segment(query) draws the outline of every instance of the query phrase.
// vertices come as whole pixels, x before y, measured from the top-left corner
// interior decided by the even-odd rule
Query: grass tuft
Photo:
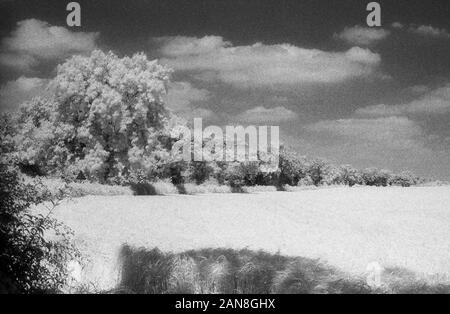
[[[121,263],[122,267],[120,284],[116,291],[123,293],[184,293],[188,294],[199,293],[230,294],[267,294],[271,293],[306,294],[331,293],[371,293],[369,289],[363,280],[352,278],[317,260],[302,258],[285,257],[278,254],[272,254],[247,250],[213,249],[193,250],[178,254],[164,253],[157,249],[148,250],[135,248],[125,245],[121,251]]]

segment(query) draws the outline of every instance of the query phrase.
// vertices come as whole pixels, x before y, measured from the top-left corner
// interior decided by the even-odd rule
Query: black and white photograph
[[[165,306],[176,312],[226,310],[274,311],[284,306],[280,295],[319,294],[450,294],[450,2],[446,0],[184,0],[0,0],[0,294],[144,294],[167,298]]]

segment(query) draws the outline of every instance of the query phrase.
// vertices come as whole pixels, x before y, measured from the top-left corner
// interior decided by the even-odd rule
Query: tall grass
[[[345,276],[332,268],[318,261],[304,258],[295,258],[247,250],[238,251],[230,249],[208,249],[184,252],[180,254],[164,253],[157,249],[148,250],[135,248],[125,245],[121,251],[121,278],[118,291],[131,291],[137,293],[187,293],[244,294],[295,293],[363,293],[369,291],[362,281],[357,279],[345,279]]]
[[[383,286],[373,289],[368,286],[364,278],[350,276],[318,260],[298,257],[289,257],[259,251],[224,249],[211,249],[193,250],[178,254],[164,253],[157,249],[148,250],[133,248],[125,244],[121,250],[121,280],[116,292],[148,293],[164,294],[169,293],[181,294],[209,293],[216,294],[359,294],[380,293],[450,293],[450,285],[434,283],[419,279],[411,272],[400,268],[386,268],[383,274]]]

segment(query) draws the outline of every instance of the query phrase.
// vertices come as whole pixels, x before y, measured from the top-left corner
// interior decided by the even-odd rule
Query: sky
[[[157,59],[174,70],[166,103],[175,113],[189,120],[202,116],[205,125],[280,125],[281,142],[303,155],[325,158],[337,164],[351,164],[358,168],[377,167],[397,171],[410,170],[424,177],[450,180],[450,3],[446,0],[407,0],[380,1],[382,26],[369,28],[366,23],[368,1],[307,0],[285,1],[248,0],[220,1],[214,0],[194,1],[94,0],[81,2],[81,27],[69,27],[66,23],[68,1],[0,0],[0,111],[14,111],[24,101],[43,94],[50,79],[55,76],[57,65],[73,55],[87,55],[94,50],[112,51],[122,57],[144,51],[150,59]]]

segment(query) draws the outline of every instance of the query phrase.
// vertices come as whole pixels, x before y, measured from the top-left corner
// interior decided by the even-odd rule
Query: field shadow
[[[277,254],[271,254],[261,251],[222,249],[213,249],[193,250],[177,254],[163,252],[156,248],[149,250],[124,245],[121,250],[120,257],[121,272],[120,283],[112,293],[147,293],[156,294],[179,293],[259,294],[310,294],[333,293],[350,293],[355,294],[370,293],[370,289],[362,279],[352,278],[317,260],[297,257],[288,257]]]

